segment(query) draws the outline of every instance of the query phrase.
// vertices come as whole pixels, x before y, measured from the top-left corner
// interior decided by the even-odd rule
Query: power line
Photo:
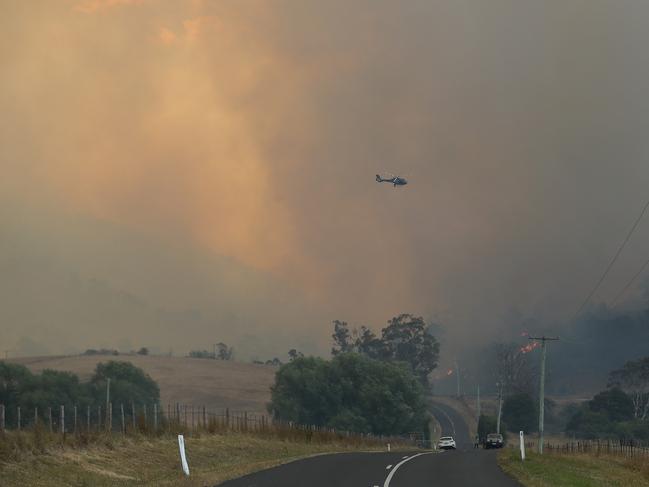
[[[644,262],[644,263],[637,272],[624,287],[616,296],[612,302],[611,307],[615,307],[620,298],[622,297],[635,281],[644,271],[649,264],[649,259]]]
[[[574,320],[582,311],[602,284],[613,266],[633,234],[649,206],[649,199],[644,206],[640,214],[627,234],[624,240],[620,246],[597,283],[574,315],[572,319]]]

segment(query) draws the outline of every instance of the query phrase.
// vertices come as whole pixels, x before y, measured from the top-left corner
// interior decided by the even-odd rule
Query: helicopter
[[[386,178],[381,177],[379,174],[376,174],[376,181],[380,183],[385,182],[392,183],[394,187],[401,186],[408,184],[408,182],[405,178],[392,175],[389,175],[392,177]]]

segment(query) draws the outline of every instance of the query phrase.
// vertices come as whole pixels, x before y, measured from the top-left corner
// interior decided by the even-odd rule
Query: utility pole
[[[107,378],[106,399],[106,427],[108,430],[109,426],[109,414],[110,410],[109,406],[110,402],[110,378]]]
[[[541,341],[542,348],[541,351],[541,369],[540,382],[539,405],[539,434],[538,453],[543,454],[544,430],[544,393],[545,373],[546,351],[546,342],[559,340],[559,337],[548,337],[544,336],[540,337],[530,337],[528,339]]]
[[[500,434],[500,430],[501,418],[502,411],[503,391],[503,386],[502,382],[500,382],[496,384],[498,388],[499,394],[498,414],[497,417],[497,429],[496,433]]]

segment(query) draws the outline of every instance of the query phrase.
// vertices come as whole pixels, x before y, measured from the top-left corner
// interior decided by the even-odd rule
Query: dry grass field
[[[352,451],[376,451],[384,449],[384,445],[350,441],[312,442],[282,439],[272,436],[235,433],[214,435],[206,434],[186,437],[186,448],[191,477],[185,477],[181,471],[177,439],[169,434],[153,438],[140,436],[123,438],[119,435],[108,435],[82,447],[77,447],[67,444],[51,445],[43,452],[29,453],[29,443],[34,438],[29,432],[12,435],[21,437],[24,449],[10,459],[6,454],[0,455],[0,485],[4,487],[51,487],[174,486],[195,487],[212,485],[259,470],[315,454]]]
[[[161,392],[161,401],[163,405],[170,403],[190,404],[212,408],[227,408],[258,413],[265,412],[265,407],[270,399],[270,387],[274,381],[275,367],[245,363],[181,357],[128,355],[104,356],[68,356],[15,358],[9,361],[25,365],[34,372],[50,369],[74,372],[83,380],[88,380],[98,363],[113,360],[127,361],[141,368],[159,384]]]
[[[516,448],[505,448],[498,453],[498,463],[504,471],[516,479],[523,485],[527,487],[649,487],[649,464],[645,458],[628,458],[616,456],[581,454],[546,453],[538,456],[533,450],[527,452],[526,459],[523,463]]]

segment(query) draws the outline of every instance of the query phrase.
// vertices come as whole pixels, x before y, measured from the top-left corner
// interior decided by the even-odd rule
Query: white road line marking
[[[422,452],[424,453],[419,453],[407,458],[403,460],[397,464],[395,466],[390,472],[387,477],[384,483],[383,487],[388,487],[390,486],[390,482],[392,478],[400,466],[409,461],[419,456],[433,453],[435,452]]]
[[[402,459],[404,459],[408,458],[407,454],[406,456],[403,456]]]
[[[388,470],[393,467],[392,466],[391,464],[387,466],[386,469],[387,470]]]

